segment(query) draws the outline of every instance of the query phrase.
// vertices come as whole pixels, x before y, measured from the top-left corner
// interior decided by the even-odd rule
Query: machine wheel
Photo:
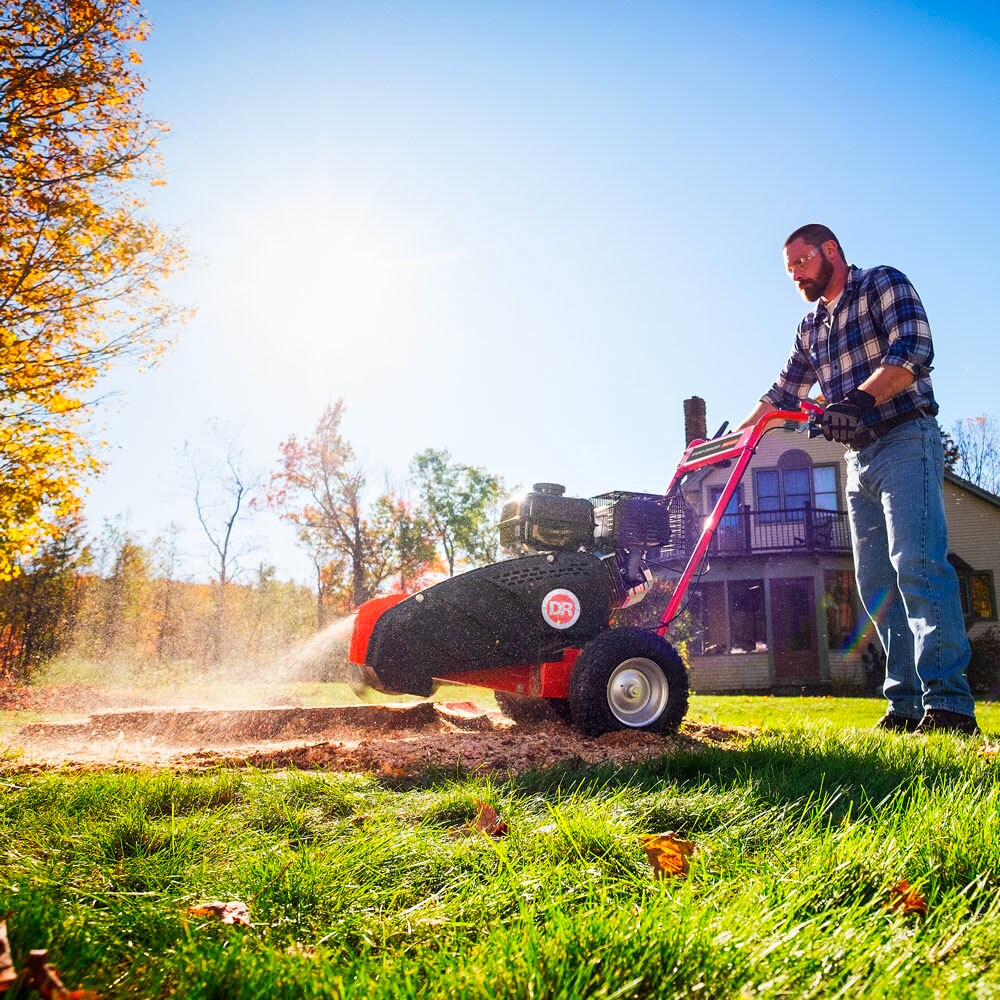
[[[528,722],[549,720],[554,717],[560,721],[569,724],[572,720],[569,700],[560,698],[544,698],[528,696],[505,691],[495,690],[494,695],[498,706],[507,717],[516,722]]]
[[[585,646],[574,668],[570,682],[570,702],[574,724],[584,733],[591,736],[619,729],[632,729],[657,732],[677,730],[684,717],[688,704],[688,678],[683,662],[670,644],[654,634],[638,628],[623,627],[604,632]]]

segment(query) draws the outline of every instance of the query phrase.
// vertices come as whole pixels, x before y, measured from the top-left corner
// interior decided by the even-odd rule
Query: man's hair
[[[836,243],[838,251],[846,264],[846,256],[840,242],[832,231],[824,225],[816,223],[811,223],[800,227],[790,234],[783,244],[784,248],[800,238],[809,245],[818,247],[831,240]]]

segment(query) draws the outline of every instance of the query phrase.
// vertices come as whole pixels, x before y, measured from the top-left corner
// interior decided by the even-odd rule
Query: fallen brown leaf
[[[24,985],[35,988],[45,1000],[101,1000],[100,994],[87,990],[68,990],[61,980],[56,969],[47,963],[48,950],[32,950],[29,954],[26,967],[21,976],[17,973],[11,956],[6,924],[8,913],[0,923],[0,993],[5,993],[12,987]]]
[[[686,877],[689,869],[688,857],[694,853],[695,845],[692,841],[679,839],[673,831],[667,833],[641,836],[640,840],[648,861],[653,870],[654,877],[661,879],[667,877]]]
[[[379,774],[389,777],[402,777],[408,775],[408,768],[403,764],[396,764],[386,762],[381,765],[379,769]]]
[[[11,987],[18,978],[11,954],[6,925],[6,917],[0,921],[0,993],[5,992]]]
[[[235,900],[226,902],[214,901],[191,907],[185,911],[187,916],[198,917],[215,917],[225,924],[245,926],[251,926],[249,907],[242,901]]]
[[[922,916],[926,915],[928,908],[927,902],[915,892],[906,880],[902,880],[889,889],[890,900],[882,905],[885,909],[904,912],[904,914],[915,913]]]
[[[48,1000],[65,1000],[69,992],[62,982],[56,970],[47,963],[48,951],[43,949],[30,951],[27,961],[27,967],[30,973],[33,984],[40,994]]]
[[[100,1000],[100,994],[87,990],[69,990],[62,982],[57,970],[47,962],[48,952],[43,949],[29,951],[27,966],[33,986],[45,1000]]]
[[[505,836],[509,830],[507,824],[499,818],[494,808],[478,799],[474,799],[474,804],[477,808],[477,816],[473,822],[468,822],[461,827],[450,831],[450,835],[454,837],[473,835],[477,833],[482,833],[491,837],[497,838]]]

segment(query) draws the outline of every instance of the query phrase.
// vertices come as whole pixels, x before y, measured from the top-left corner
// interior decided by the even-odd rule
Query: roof
[[[952,484],[997,507],[1000,508],[1000,496],[992,493],[978,486],[946,469],[944,473],[944,479]]]

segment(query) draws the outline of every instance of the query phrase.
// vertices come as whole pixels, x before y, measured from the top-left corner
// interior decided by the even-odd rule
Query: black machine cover
[[[559,552],[509,560],[475,569],[437,584],[389,608],[376,622],[369,641],[366,660],[387,690],[427,697],[433,690],[433,678],[461,671],[534,663],[557,658],[562,648],[582,644],[608,628],[614,592],[611,574],[601,557],[585,552]],[[553,590],[568,589],[578,600],[579,618],[566,628],[554,628],[542,614],[543,601]]]

